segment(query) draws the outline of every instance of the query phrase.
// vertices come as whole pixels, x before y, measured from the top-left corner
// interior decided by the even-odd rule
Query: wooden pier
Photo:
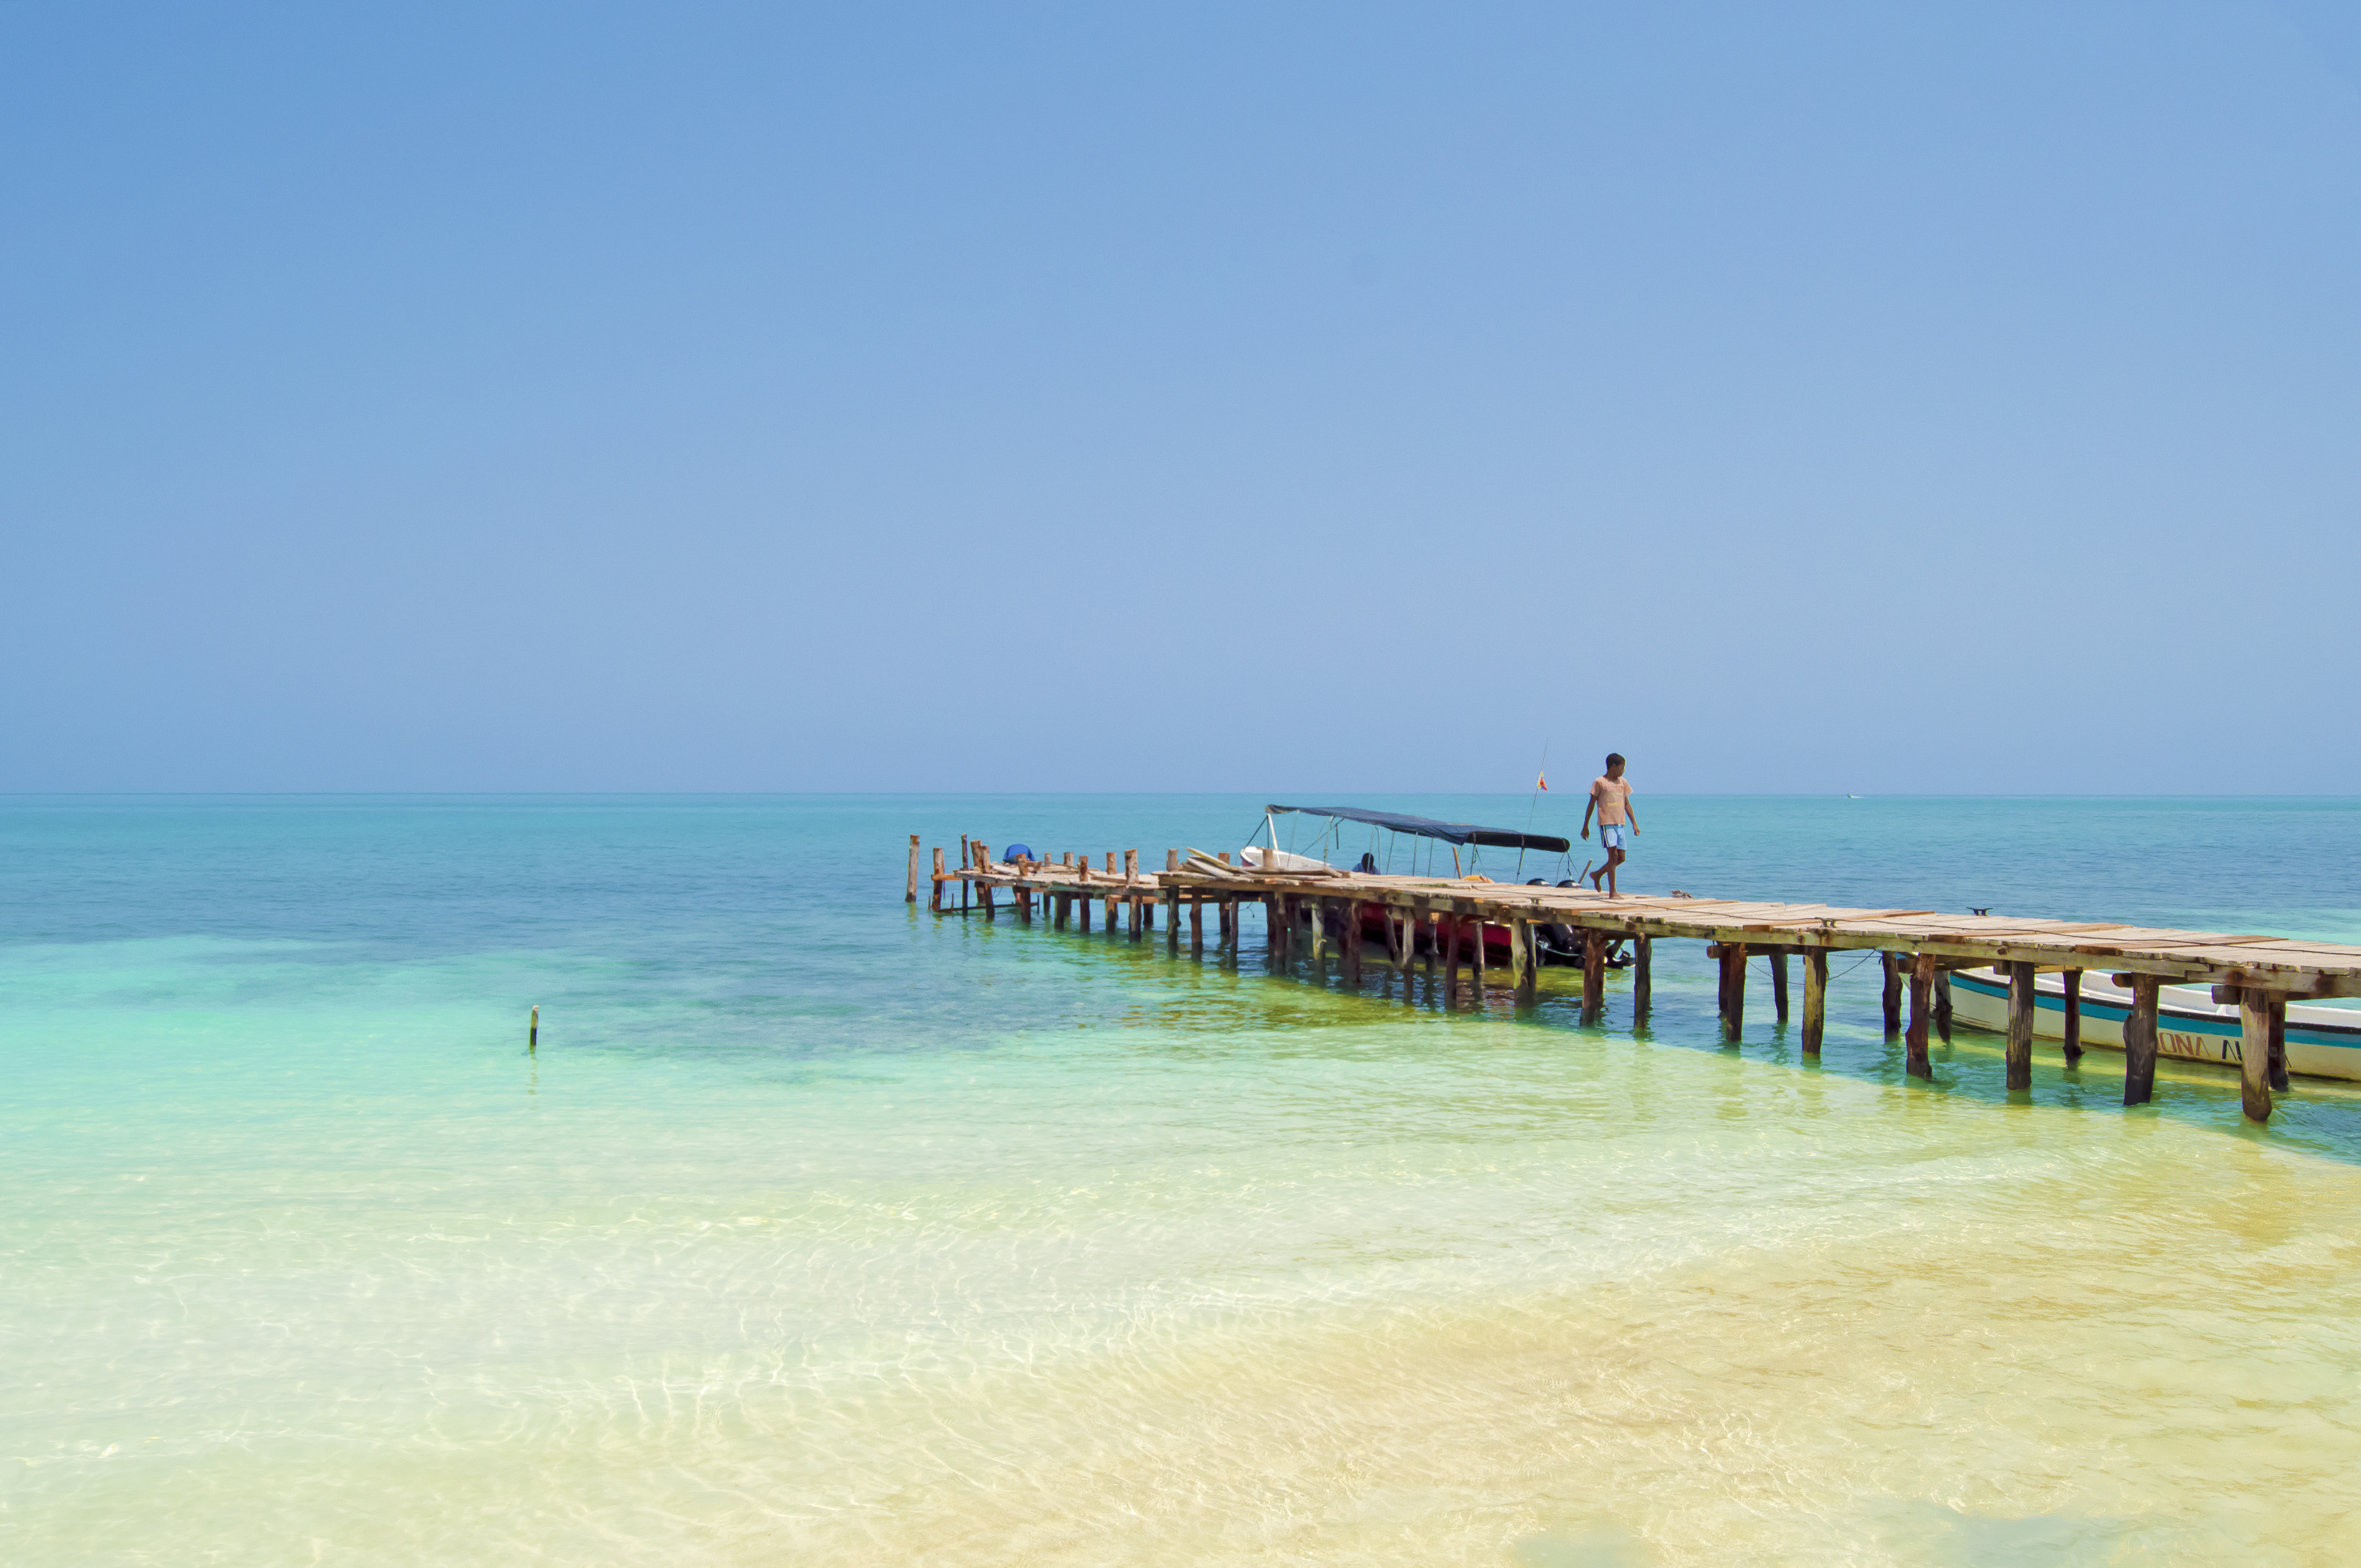
[[[1209,907],[1217,950],[1238,951],[1242,914],[1259,905],[1266,949],[1274,965],[1335,953],[1346,985],[1359,985],[1374,940],[1364,933],[1372,920],[1383,927],[1382,961],[1407,981],[1419,962],[1431,981],[1440,959],[1446,1003],[1459,996],[1461,969],[1479,990],[1486,979],[1486,927],[1507,932],[1510,978],[1521,1003],[1536,1000],[1541,963],[1537,930],[1551,924],[1584,933],[1581,1016],[1594,1023],[1603,1012],[1607,950],[1617,939],[1631,944],[1634,1006],[1647,1010],[1655,939],[1699,940],[1720,967],[1720,1017],[1726,1039],[1741,1037],[1750,957],[1772,960],[1773,1002],[1781,1023],[1788,1018],[1787,959],[1801,961],[1803,1051],[1821,1050],[1830,954],[1859,951],[1881,954],[1885,1029],[1904,1035],[1907,1072],[1930,1080],[1929,1031],[1949,1038],[1949,971],[1993,967],[2009,977],[2006,1087],[2030,1089],[2037,972],[2063,971],[2068,998],[2079,998],[2082,972],[2104,970],[2134,996],[2125,1032],[2125,1104],[2145,1102],[2153,1095],[2159,986],[2210,983],[2215,1003],[2240,1007],[2242,1102],[2246,1116],[2265,1123],[2288,1082],[2283,1041],[2288,1002],[2361,995],[2361,948],[2275,938],[1999,916],[1629,894],[1462,879],[1245,867],[1193,851],[1168,850],[1160,872],[1141,872],[1137,850],[1091,860],[994,861],[983,843],[963,840],[957,868],[939,848],[922,874],[918,837],[911,836],[908,898],[928,882],[930,910],[945,914],[955,885],[961,909],[996,918],[1003,893],[1014,918],[1089,929],[1095,905],[1112,932],[1120,913],[1134,941],[1152,932],[1160,910],[1168,949],[1178,952],[1185,910],[1191,953],[1203,954]],[[2070,1063],[2080,1056],[2075,1003],[2069,1002],[2065,1049]]]

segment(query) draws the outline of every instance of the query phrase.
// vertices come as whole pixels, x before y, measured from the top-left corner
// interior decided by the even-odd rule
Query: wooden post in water
[[[2067,1066],[2070,1069],[2078,1065],[2082,1053],[2081,1037],[2081,986],[2083,970],[2068,970],[2063,972],[2063,1053]]]
[[[2032,1087],[2032,1056],[2037,1002],[2034,964],[2024,959],[2008,962],[2009,997],[2005,1054],[2005,1088],[2011,1091],[2028,1090]]]
[[[2269,1084],[2274,1091],[2285,1092],[2290,1089],[2285,1046],[2285,1021],[2287,1000],[2285,994],[2272,993],[2270,1006]]]
[[[1804,948],[1804,1001],[1800,1047],[1805,1055],[1820,1055],[1824,1037],[1828,953],[1825,948]]]
[[[2146,1103],[2152,1099],[2158,1042],[2157,1037],[2159,979],[2150,974],[2118,974],[2114,977],[2115,984],[2128,987],[2133,992],[2133,1002],[2122,1028],[2126,1063],[2124,1104],[2128,1105]]]
[[[1104,928],[1111,936],[1115,930],[1119,896],[1113,884],[1117,872],[1117,857],[1114,850],[1106,853],[1106,872],[1110,886],[1105,896]]]
[[[533,1004],[529,1021],[528,1046],[529,1054],[537,1054],[538,1012],[538,1004]]]
[[[1765,956],[1770,966],[1774,1006],[1774,1022],[1784,1025],[1789,1021],[1789,1003],[1787,950],[1784,946],[1765,948]]]
[[[1520,966],[1519,988],[1521,1003],[1529,1007],[1537,1003],[1540,960],[1536,923],[1528,920],[1520,922],[1517,949]]]
[[[1743,944],[1725,944],[1725,957],[1729,977],[1725,1018],[1726,1040],[1733,1044],[1741,1040],[1748,971],[1749,948]]]
[[[1447,917],[1449,925],[1444,969],[1444,994],[1446,1006],[1455,1005],[1458,987],[1457,975],[1460,963],[1461,932],[1455,901]]]
[[[909,838],[909,849],[906,903],[916,904],[920,871],[920,835],[911,834]]]
[[[970,840],[968,835],[962,835],[961,840],[960,884],[961,889],[961,912],[964,916],[970,912],[972,893],[973,885],[971,873],[972,863]]]
[[[2268,1123],[2274,1108],[2269,1076],[2271,1007],[2269,993],[2254,987],[2242,988],[2240,999],[2242,1087],[2242,1105],[2246,1117],[2259,1124]]]
[[[1167,943],[1168,956],[1177,956],[1179,950],[1180,932],[1180,889],[1175,886],[1167,890],[1165,896],[1167,921]],[[1201,935],[1192,926],[1192,951],[1202,950]],[[1191,897],[1191,915],[1195,914],[1195,897]]]
[[[1203,951],[1202,930],[1202,896],[1201,892],[1192,890],[1190,896],[1189,916],[1191,957],[1202,957]],[[1177,914],[1173,941],[1177,944]]]
[[[1439,948],[1443,940],[1443,934],[1428,898],[1419,897],[1413,899],[1413,910],[1418,924],[1427,937],[1424,968],[1431,993],[1435,975]]]
[[[1584,1025],[1596,1025],[1603,1015],[1604,992],[1608,942],[1604,933],[1593,928],[1584,928],[1583,969],[1580,1018]]]
[[[1358,990],[1362,981],[1363,942],[1359,926],[1359,906],[1357,899],[1338,900],[1342,927],[1338,937],[1343,948],[1343,967],[1345,982],[1354,989]]]
[[[1901,1005],[1904,966],[1899,954],[1890,951],[1881,951],[1880,956],[1883,976],[1882,1006],[1883,1031],[1889,1037],[1902,1031]]]
[[[1931,1020],[1935,957],[1928,952],[1916,955],[1909,966],[1909,1012],[1905,1037],[1907,1074],[1930,1080],[1932,1077],[1927,1037]]]
[[[1484,923],[1479,914],[1473,922],[1473,953],[1470,964],[1472,991],[1475,1002],[1480,1007],[1483,1003],[1488,956],[1485,937]]]
[[[1652,1003],[1652,936],[1639,935],[1633,938],[1633,1000],[1635,1023],[1644,1018]],[[1586,944],[1586,964],[1587,960],[1587,948]]]
[[[945,872],[946,851],[941,848],[935,848],[932,852],[932,863],[933,878],[930,883],[929,908],[931,913],[942,914],[943,878]]]
[[[1934,1021],[1938,1036],[1948,1046],[1952,1043],[1952,1025],[1953,1018],[1951,973],[1949,968],[1940,968],[1936,974],[1934,983]]]
[[[1033,919],[1033,894],[1030,887],[1020,885],[1012,890],[1012,895],[1020,924],[1029,926]]]

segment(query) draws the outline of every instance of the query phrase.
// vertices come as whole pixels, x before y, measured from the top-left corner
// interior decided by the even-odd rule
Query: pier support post
[[[1470,970],[1473,998],[1478,1006],[1482,1005],[1485,989],[1488,954],[1485,938],[1485,925],[1479,914],[1472,921],[1473,951],[1470,962]]]
[[[1801,1035],[1801,1048],[1805,1055],[1816,1056],[1821,1053],[1824,1035],[1828,973],[1828,950],[1822,948],[1808,948],[1804,950],[1804,996]]]
[[[1952,1043],[1953,1007],[1951,971],[1946,968],[1938,970],[1934,982],[1934,1003],[1933,1016],[1937,1035],[1947,1047]]]
[[[2258,1124],[2267,1124],[2274,1109],[2269,1077],[2271,1004],[2268,992],[2249,986],[2241,990],[2240,1011],[2242,1028],[2242,1107],[2246,1117]]]
[[[989,849],[979,839],[973,842],[973,868],[979,874],[974,883],[979,903],[988,922],[996,919],[994,892],[991,884],[982,880],[981,874],[990,864]]]
[[[906,903],[913,904],[917,902],[917,889],[920,874],[920,835],[911,833],[909,839],[907,883]]]
[[[1633,938],[1633,999],[1635,1024],[1644,1019],[1652,1003],[1652,936],[1640,935]]]
[[[2024,959],[2008,962],[2009,997],[2005,1054],[2005,1088],[2010,1091],[2029,1090],[2032,1085],[2032,1056],[2037,1002],[2034,964]]]
[[[1904,966],[1900,953],[1881,950],[1880,956],[1883,976],[1882,1004],[1883,1032],[1890,1036],[1902,1032],[1901,1008]]]
[[[1428,938],[1424,963],[1425,975],[1432,992],[1437,962],[1437,951],[1442,943],[1442,932],[1427,899],[1414,899],[1413,906],[1418,927]]]
[[[2134,999],[2122,1028],[2126,1066],[2124,1096],[2125,1105],[2147,1103],[2152,1099],[2158,1045],[2157,1033],[2159,980],[2155,975],[2116,975],[2116,983],[2129,986]]]
[[[1338,940],[1340,944],[1344,983],[1356,990],[1359,989],[1362,981],[1363,946],[1359,919],[1359,904],[1356,899],[1347,898],[1334,902],[1339,916]]]
[[[1709,949],[1709,953],[1720,960],[1721,986],[1721,1020],[1725,1043],[1737,1044],[1742,1036],[1748,949],[1744,944],[1722,943]]]
[[[1028,886],[1020,885],[1013,890],[1012,895],[1020,925],[1029,926],[1033,920],[1033,894]]]
[[[1398,927],[1400,945],[1400,954],[1398,968],[1402,989],[1402,999],[1405,1004],[1414,1005],[1416,1001],[1413,968],[1416,957],[1417,935],[1420,920],[1414,909],[1403,910],[1398,909],[1393,911]]]
[[[1444,966],[1444,994],[1446,1006],[1456,1005],[1458,988],[1457,977],[1461,957],[1461,923],[1455,904],[1445,917],[1449,927],[1446,938],[1448,944]]]
[[[1789,1002],[1787,950],[1784,946],[1765,948],[1765,956],[1770,965],[1776,1024],[1784,1025],[1789,1022]]]
[[[1516,1003],[1520,1005],[1529,1005],[1535,1000],[1530,959],[1533,949],[1531,923],[1519,917],[1510,922],[1510,951]]]
[[[931,912],[939,915],[943,912],[943,894],[946,853],[942,848],[935,848],[932,852],[932,863],[933,878],[930,884],[929,908]]]
[[[1931,953],[1916,954],[1909,967],[1909,1012],[1905,1037],[1907,1074],[1931,1081],[1932,1075],[1928,1047],[1936,959]]]
[[[2070,1069],[2078,1065],[2082,1053],[2081,1037],[2081,987],[2083,971],[2080,970],[2063,970],[2063,1053],[2067,1066]]]
[[[1604,932],[1586,927],[1583,930],[1583,962],[1581,1021],[1585,1025],[1596,1025],[1603,1015],[1607,950],[1609,944]]]
[[[1114,886],[1110,886],[1105,895],[1104,915],[1104,928],[1111,936],[1115,930],[1119,895]],[[1117,875],[1117,857],[1115,851],[1107,851],[1105,858],[1105,870],[1111,884]]]
[[[1191,956],[1202,958],[1203,950],[1202,931],[1202,894],[1192,890],[1190,899],[1190,929]],[[1174,940],[1177,945],[1177,921]]]
[[[2282,994],[2272,992],[2270,1009],[2269,1085],[2273,1091],[2283,1092],[2290,1089],[2285,1046],[2285,1023],[2287,998]]]
[[[1180,891],[1177,886],[1167,890],[1165,894],[1168,956],[1178,956],[1180,938]],[[1192,953],[1202,949],[1200,933],[1191,927]],[[1195,912],[1194,898],[1192,894],[1191,914]]]
[[[1054,894],[1054,909],[1053,928],[1059,931],[1066,930],[1070,923],[1072,901],[1071,894],[1061,892]]]

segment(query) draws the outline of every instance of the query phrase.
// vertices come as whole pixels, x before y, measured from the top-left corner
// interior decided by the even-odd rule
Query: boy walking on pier
[[[1620,753],[1609,753],[1606,759],[1606,773],[1593,782],[1586,807],[1581,837],[1588,839],[1592,812],[1597,811],[1600,828],[1600,842],[1607,851],[1606,864],[1589,877],[1596,891],[1601,877],[1605,878],[1609,897],[1620,896],[1616,885],[1616,871],[1626,857],[1625,836],[1640,831],[1631,807],[1631,785],[1622,778],[1627,760]]]

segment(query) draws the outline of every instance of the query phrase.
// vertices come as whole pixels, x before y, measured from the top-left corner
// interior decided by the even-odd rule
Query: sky
[[[2361,492],[2361,11],[2335,3],[1387,5],[84,5],[15,0],[0,27],[0,791],[708,790],[1424,792],[1579,788],[1613,747],[1642,792],[2329,793],[2361,792],[2352,649]]]

